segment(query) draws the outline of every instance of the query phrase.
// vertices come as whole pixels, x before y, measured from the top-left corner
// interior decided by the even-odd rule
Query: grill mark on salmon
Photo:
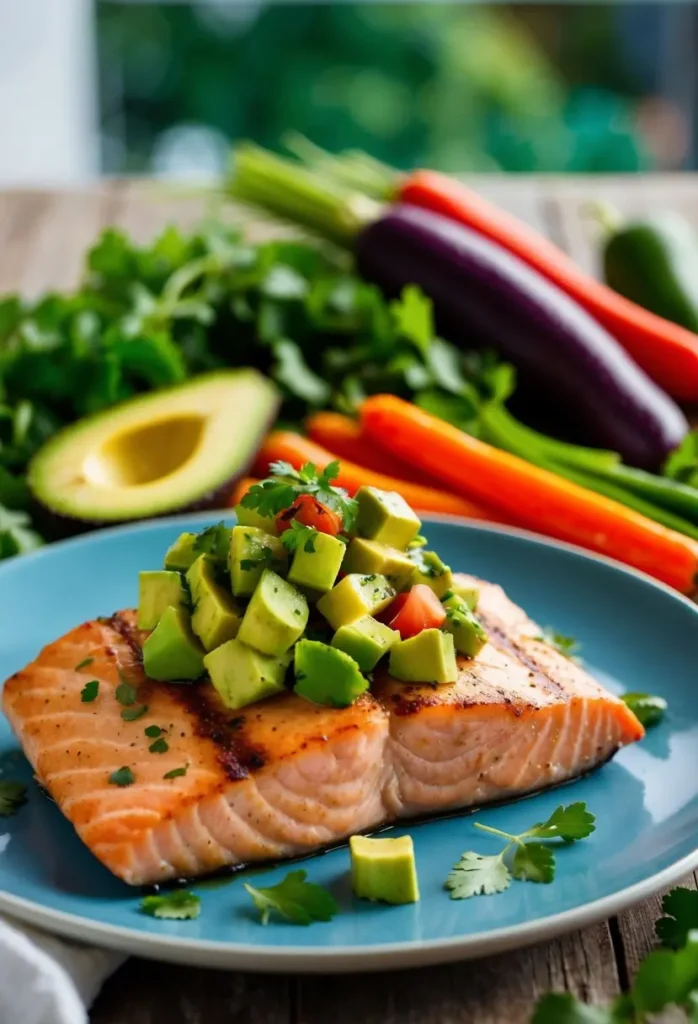
[[[109,870],[130,884],[148,884],[249,863],[305,855],[336,844],[355,832],[371,831],[402,818],[425,817],[506,800],[564,782],[604,763],[622,746],[640,739],[644,730],[630,710],[576,664],[539,639],[541,630],[495,586],[482,582],[479,611],[491,638],[476,659],[461,659],[458,682],[443,686],[401,684],[384,673],[375,678],[372,691],[344,710],[317,707],[289,692],[232,714],[209,684],[158,684],[144,678],[141,654],[143,638],[132,611],[118,613],[110,619],[85,623],[45,648],[35,661],[6,681],[3,707],[39,779],[87,845]],[[148,714],[134,722],[124,722],[114,693],[123,677],[138,687],[138,699],[148,704]],[[152,723],[162,727],[169,747],[165,754],[149,753],[144,728]],[[136,782],[126,788],[108,784],[109,775],[124,764],[132,768]],[[97,700],[81,703],[81,687],[92,677],[101,681]],[[187,764],[186,774],[166,781],[164,774]],[[94,659],[88,667],[76,669],[88,656]]]

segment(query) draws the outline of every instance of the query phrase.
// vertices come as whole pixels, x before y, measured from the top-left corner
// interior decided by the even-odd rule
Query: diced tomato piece
[[[301,524],[336,537],[342,530],[342,519],[338,514],[309,494],[300,494],[289,508],[279,513],[276,519],[276,523],[279,533],[288,528],[291,520],[295,520]]]
[[[390,616],[387,620],[388,625],[399,632],[402,640],[415,636],[425,629],[441,627],[445,621],[446,615],[445,609],[431,588],[424,584],[416,584],[408,592],[398,595],[387,610]]]

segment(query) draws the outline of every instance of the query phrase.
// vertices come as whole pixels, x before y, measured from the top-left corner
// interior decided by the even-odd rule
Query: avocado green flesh
[[[313,550],[307,551],[302,543],[295,550],[288,575],[288,581],[299,587],[307,589],[312,592],[324,593],[332,588],[339,572],[346,550],[346,545],[336,538],[327,534],[319,533],[314,538]]]
[[[180,608],[167,607],[158,624],[143,645],[143,664],[146,675],[151,679],[164,682],[183,681],[191,681],[200,678],[204,672],[204,651],[191,629],[188,613]]]
[[[291,658],[290,652],[279,658],[266,656],[235,638],[226,642],[205,656],[204,663],[213,684],[226,707],[235,710],[284,691],[284,677]]]
[[[453,582],[453,575],[449,567],[445,565],[441,559],[435,552],[418,549],[413,552],[414,572],[411,583],[413,586],[419,584],[427,585],[441,599],[452,590]]]
[[[287,566],[288,556],[284,545],[276,538],[258,527],[237,525],[232,529],[229,561],[232,593],[237,597],[248,597],[252,595],[265,567],[273,568],[278,573],[284,572]]]
[[[367,615],[375,615],[386,607],[395,596],[395,590],[390,585],[385,577],[377,574],[369,575],[349,574],[321,598],[317,604],[317,609],[328,621],[335,630]]]
[[[295,645],[294,654],[295,692],[313,703],[339,708],[349,706],[359,696],[368,689],[369,682],[361,673],[357,664],[350,656],[339,650],[318,641],[303,639]]]
[[[186,607],[188,603],[188,595],[180,573],[172,571],[159,570],[157,571],[144,571],[139,574],[138,628],[144,630],[151,630],[155,628],[165,610],[170,606],[177,608]]]
[[[273,536],[277,536],[276,521],[272,518],[260,515],[255,509],[250,509],[241,504],[237,504],[234,509],[237,519],[239,525],[246,526],[250,526],[261,529]]]
[[[354,659],[362,671],[368,672],[373,670],[382,656],[388,652],[394,644],[400,640],[400,633],[370,616],[366,616],[353,623],[342,626],[335,632],[331,644]]]
[[[450,588],[451,594],[462,598],[471,612],[476,612],[479,601],[480,589],[476,584],[471,584],[463,582],[456,577],[454,577]]]
[[[456,682],[458,674],[454,638],[450,633],[444,633],[437,629],[425,629],[414,637],[399,641],[391,647],[389,658],[389,672],[396,680],[407,682],[444,684]]]
[[[239,630],[242,616],[233,599],[215,579],[215,566],[211,557],[206,554],[200,556],[187,572],[187,580],[190,590],[193,609],[191,617],[192,628],[201,641],[206,650],[210,651],[226,641],[236,636]]]
[[[358,512],[356,526],[359,536],[402,550],[406,549],[408,545],[418,533],[421,526],[421,522],[406,501],[397,493],[384,491],[374,487],[364,486],[357,491]]]
[[[278,657],[282,655],[302,636],[307,624],[309,612],[307,600],[299,590],[271,570],[265,569],[247,607],[238,634],[241,641],[265,654]]]
[[[353,892],[357,897],[397,905],[417,902],[420,898],[412,837],[373,839],[361,836],[352,836],[350,840],[351,874]]]
[[[35,498],[53,514],[87,522],[114,522],[164,514],[178,509],[215,503],[216,496],[242,475],[254,455],[258,442],[277,411],[279,398],[274,385],[256,370],[242,369],[209,373],[175,388],[143,395],[68,427],[51,438],[37,454],[29,467],[28,481]]]
[[[187,532],[181,534],[166,552],[164,563],[164,569],[173,571],[186,572],[197,558],[199,553],[195,549],[197,535],[193,533]]]
[[[398,592],[411,584],[415,570],[415,563],[408,554],[375,541],[358,537],[351,540],[347,547],[342,567],[346,573],[377,574],[385,576]]]
[[[443,602],[446,613],[444,627],[453,636],[456,649],[459,653],[473,658],[480,652],[487,642],[487,634],[468,606],[467,602],[461,597],[454,594]]]

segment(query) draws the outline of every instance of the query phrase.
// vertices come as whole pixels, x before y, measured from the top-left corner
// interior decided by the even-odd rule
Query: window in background
[[[693,7],[651,4],[476,6],[441,3],[357,3],[313,4],[116,2],[104,0],[97,7],[103,167],[108,172],[183,174],[221,170],[232,141],[245,137],[276,148],[287,131],[299,131],[330,150],[357,146],[396,166],[428,164],[446,169],[573,172],[608,172],[680,167],[691,155],[693,36]]]

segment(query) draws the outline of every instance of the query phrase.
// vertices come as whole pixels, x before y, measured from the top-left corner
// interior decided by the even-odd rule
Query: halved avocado
[[[33,459],[28,472],[29,485],[36,499],[51,512],[65,518],[93,524],[157,516],[183,509],[211,507],[220,502],[235,481],[244,474],[278,408],[279,396],[272,382],[252,368],[208,373],[177,387],[143,395],[66,428],[49,440]]]

